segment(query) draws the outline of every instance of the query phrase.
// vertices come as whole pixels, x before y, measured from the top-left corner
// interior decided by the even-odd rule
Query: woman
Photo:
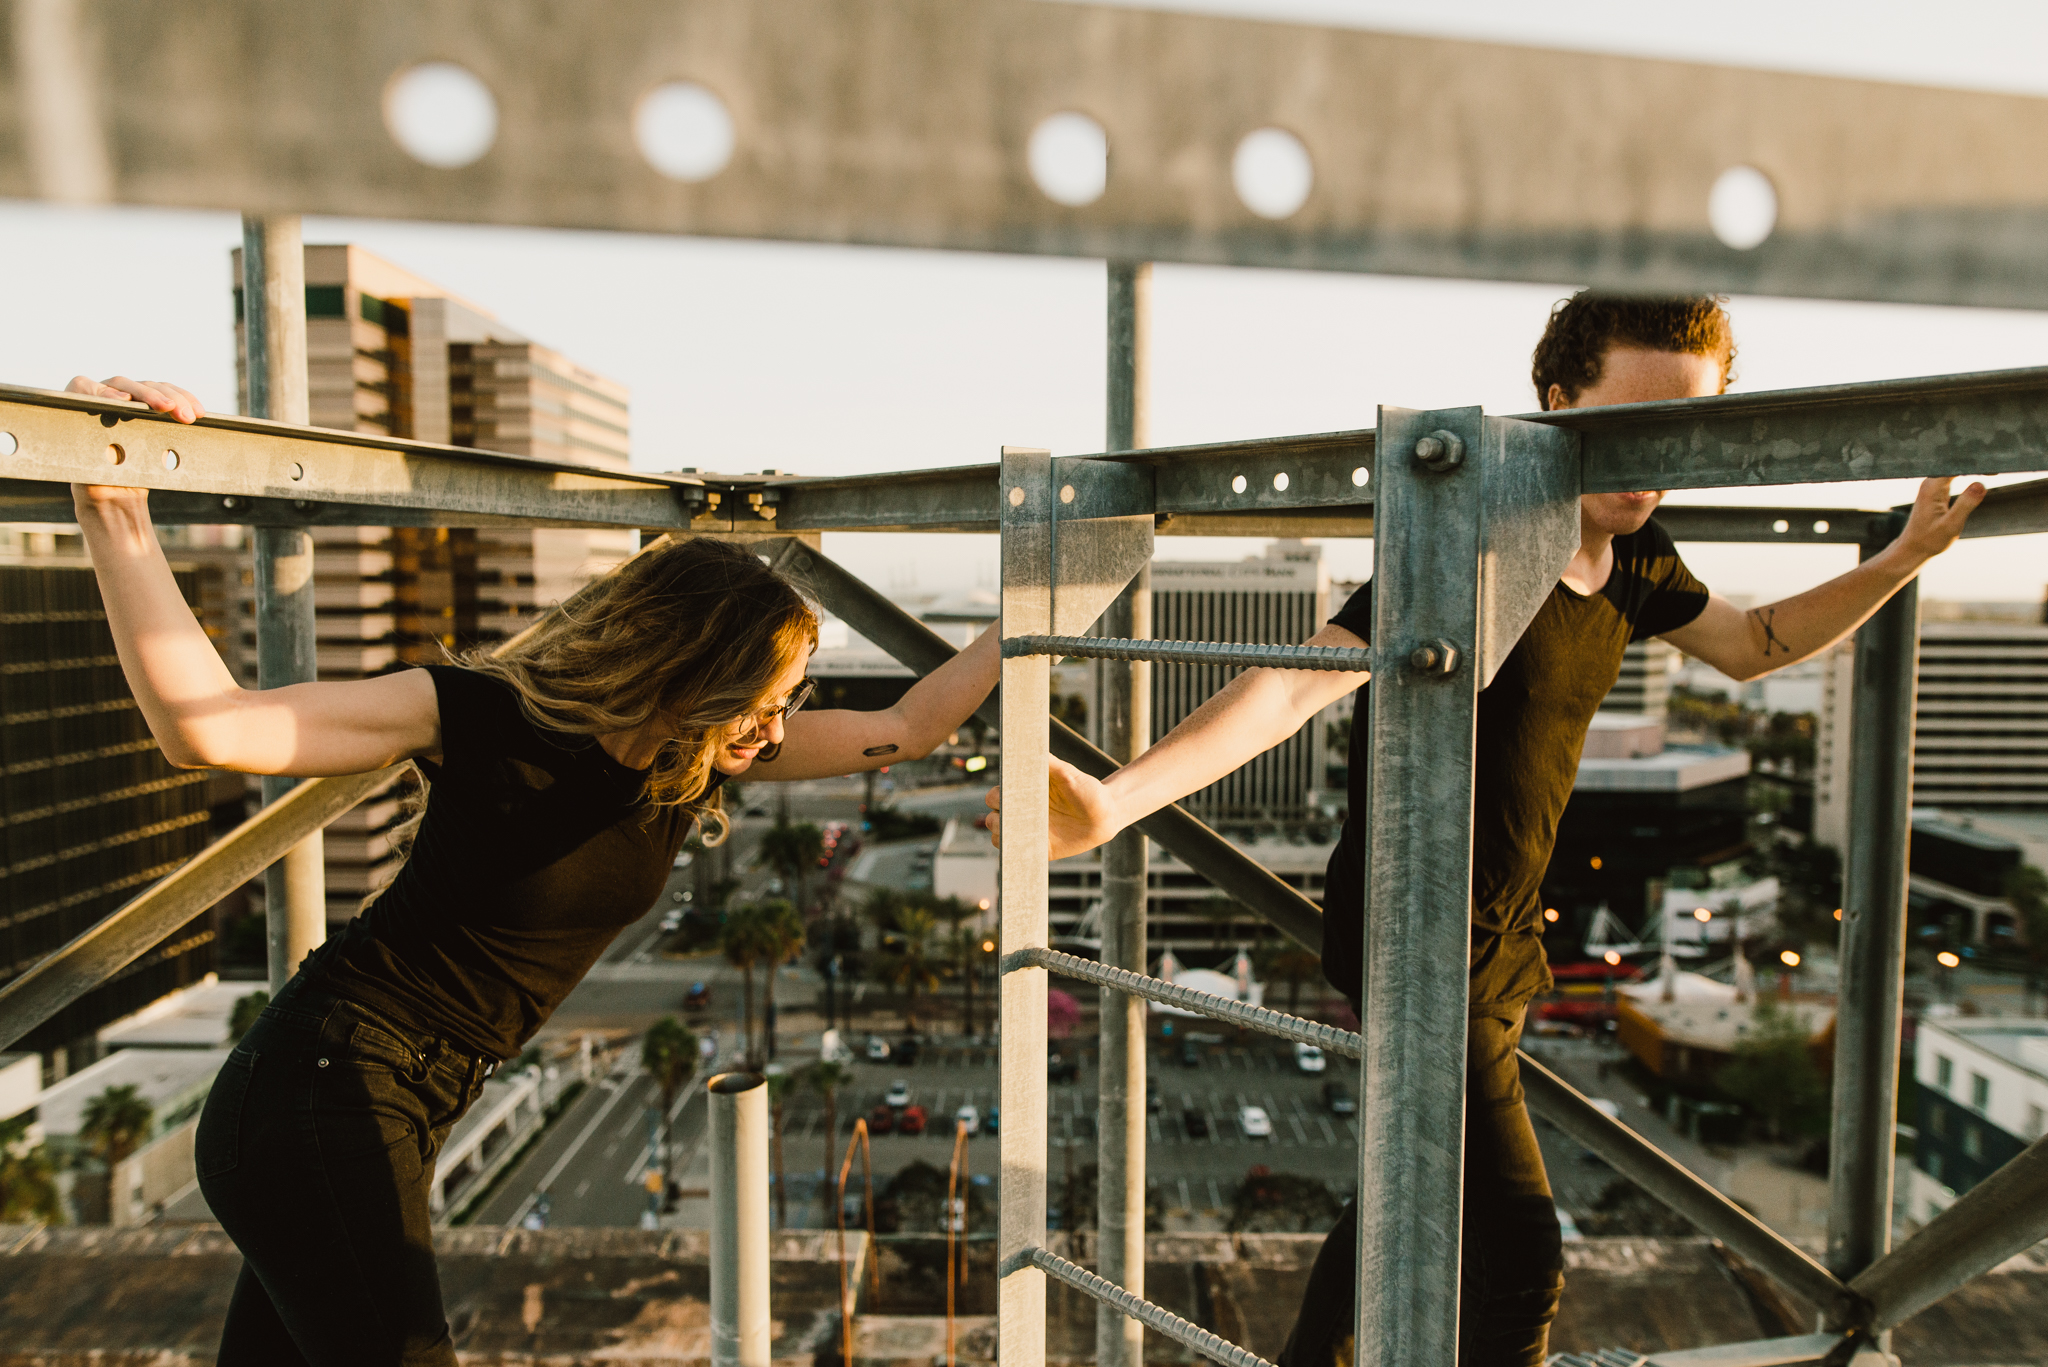
[[[431,1247],[428,1193],[439,1146],[500,1061],[517,1055],[619,932],[649,910],[695,820],[724,837],[717,787],[749,769],[779,781],[851,773],[925,755],[957,728],[993,687],[1000,665],[993,631],[882,712],[802,712],[817,617],[797,591],[744,549],[711,540],[657,543],[493,654],[354,682],[307,683],[256,692],[237,687],[180,596],[150,524],[145,491],[77,485],[74,497],[126,678],[164,754],[174,765],[300,776],[352,774],[414,759],[432,782],[410,859],[379,899],[309,958],[235,1049],[214,1085],[197,1132],[196,1163],[204,1196],[245,1257],[219,1352],[221,1365],[455,1363]],[[197,400],[174,385],[78,378],[70,388],[97,397],[138,400],[189,423],[203,414]]]

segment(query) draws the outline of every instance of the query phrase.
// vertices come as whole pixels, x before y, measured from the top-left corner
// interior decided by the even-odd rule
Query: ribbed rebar
[[[1192,664],[1233,665],[1341,672],[1367,672],[1373,667],[1371,649],[1359,648],[1120,639],[1096,637],[1026,635],[1002,640],[1002,655],[1007,658],[1043,655]]]
[[[1272,1363],[1137,1296],[1038,1246],[1017,1252],[1002,1263],[998,1274],[1005,1277],[1026,1266],[1034,1266],[1203,1356],[1230,1367],[1276,1367]]]
[[[1362,1057],[1362,1040],[1358,1034],[1274,1010],[1245,1003],[1049,949],[1027,948],[1003,956],[1000,966],[1004,974],[1023,967],[1037,967],[1166,1004],[1177,1006],[1298,1042],[1313,1045],[1345,1057]]]

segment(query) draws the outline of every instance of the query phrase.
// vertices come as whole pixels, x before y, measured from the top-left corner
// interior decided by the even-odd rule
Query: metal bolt
[[[324,1068],[329,1067],[329,1058],[322,1057],[317,1060],[317,1067]]]
[[[1464,443],[1458,435],[1446,430],[1438,430],[1418,440],[1414,450],[1415,460],[1429,470],[1446,473],[1462,464],[1465,454]]]
[[[1457,671],[1460,653],[1453,644],[1442,638],[1418,644],[1411,653],[1409,660],[1410,666],[1420,673],[1447,677]]]

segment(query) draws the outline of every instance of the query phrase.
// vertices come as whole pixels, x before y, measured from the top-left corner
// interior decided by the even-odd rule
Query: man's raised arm
[[[1696,620],[1662,638],[1739,682],[1752,679],[1816,655],[1854,631],[1932,559],[1953,544],[1985,494],[1985,486],[1974,482],[1951,502],[1947,477],[1924,480],[1903,531],[1890,546],[1849,572],[1794,597],[1744,612],[1716,595]]]
[[[1058,759],[1051,760],[1050,859],[1060,859],[1101,845],[1127,826],[1233,772],[1258,755],[1288,739],[1320,710],[1362,686],[1370,677],[1368,673],[1252,668],[1232,680],[1138,759],[1101,782]],[[1366,643],[1349,630],[1330,623],[1305,644],[1361,649]],[[988,795],[988,806],[1000,812],[999,788]],[[999,842],[999,816],[990,817],[989,828]]]

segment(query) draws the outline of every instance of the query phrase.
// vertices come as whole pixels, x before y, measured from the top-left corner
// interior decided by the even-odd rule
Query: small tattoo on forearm
[[[867,748],[863,752],[865,757],[878,757],[897,753],[899,747],[894,744],[885,744]]]
[[[1750,610],[1749,615],[1757,621],[1764,633],[1763,652],[1768,658],[1774,649],[1790,655],[1792,649],[1775,635],[1774,627],[1775,607]]]

